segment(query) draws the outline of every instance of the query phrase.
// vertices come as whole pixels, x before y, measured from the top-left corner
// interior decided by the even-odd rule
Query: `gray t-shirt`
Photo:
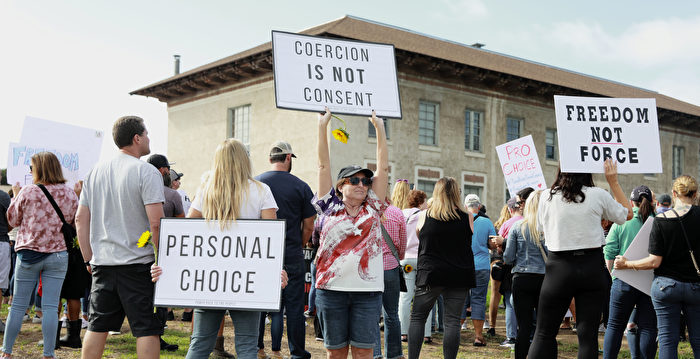
[[[164,191],[164,196],[165,200],[164,205],[164,217],[174,217],[184,213],[182,205],[182,199],[179,193],[175,190],[171,188],[167,187],[163,187]]]
[[[91,263],[95,265],[107,265],[146,264],[154,261],[153,249],[149,246],[138,248],[137,243],[142,233],[150,228],[145,205],[164,202],[163,178],[155,167],[132,156],[120,152],[116,157],[108,161],[97,164],[85,179],[80,199],[80,205],[88,207],[90,211],[90,240],[93,256]]]

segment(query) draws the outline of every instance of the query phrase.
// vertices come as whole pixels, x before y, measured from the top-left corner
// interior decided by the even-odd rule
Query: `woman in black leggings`
[[[607,219],[621,225],[632,217],[633,212],[617,180],[617,165],[609,159],[605,163],[605,176],[614,198],[605,190],[595,187],[590,173],[563,173],[559,170],[555,181],[550,190],[542,193],[538,214],[538,224],[542,226],[549,254],[546,264],[545,277],[540,294],[537,316],[537,327],[529,352],[529,357],[540,359],[557,358],[556,336],[561,322],[572,299],[575,298],[577,317],[577,333],[579,341],[579,349],[578,358],[598,358],[597,332],[607,289],[607,277],[602,249],[604,242],[603,230],[600,224],[601,219]]]

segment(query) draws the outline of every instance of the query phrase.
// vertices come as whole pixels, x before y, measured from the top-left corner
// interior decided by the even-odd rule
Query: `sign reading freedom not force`
[[[276,105],[280,108],[322,112],[326,106],[334,113],[356,115],[370,115],[373,109],[379,117],[401,118],[401,109],[393,45],[341,40],[275,31],[272,32]]]
[[[604,173],[604,159],[611,158],[618,163],[618,173],[662,173],[662,165],[656,106],[655,99],[570,97],[566,96],[554,96],[558,141],[560,152],[561,172],[586,173]]]
[[[154,302],[155,306],[163,306],[270,311],[278,311],[280,306],[281,286],[280,275],[283,267],[285,228],[285,220],[239,220],[232,222],[226,230],[221,229],[218,221],[207,221],[203,219],[185,219],[163,218],[161,222],[158,257],[158,263],[163,269],[163,274],[156,283]]]

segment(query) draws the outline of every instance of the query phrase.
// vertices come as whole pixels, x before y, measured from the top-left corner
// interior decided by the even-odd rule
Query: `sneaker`
[[[121,332],[119,331],[109,331],[108,334],[111,335],[121,335]]]
[[[514,348],[515,344],[515,339],[511,338],[509,338],[500,343],[500,347]]]
[[[468,329],[466,320],[461,326],[461,331],[467,331]]]
[[[81,329],[83,329],[87,328],[89,323],[86,319],[82,318],[81,319],[82,323],[81,324]]]
[[[175,320],[174,315],[175,314],[171,311],[169,311],[167,315],[167,320],[170,321]]]
[[[42,317],[39,317],[39,316],[35,314],[31,321],[32,321],[33,324],[37,324],[42,323]]]
[[[601,333],[605,333],[606,329],[604,325],[601,323],[599,326],[598,332]]]
[[[487,330],[486,333],[489,336],[494,337],[496,336],[495,329],[496,328],[491,328]]]
[[[27,314],[25,314],[23,318],[23,322],[29,322],[31,319],[29,315]]]
[[[315,310],[313,311],[306,310],[304,313],[304,316],[307,318],[311,318],[315,317]]]
[[[0,333],[4,333],[5,331],[5,323],[0,320]]]
[[[492,328],[490,326],[490,325],[488,320],[486,320],[485,322],[484,320],[483,329],[487,330]]]
[[[320,337],[316,337],[315,340],[318,341],[322,342],[324,339]]]
[[[175,344],[170,344],[166,342],[161,338],[160,339],[160,350],[164,350],[166,351],[173,352],[178,350],[179,346]]]
[[[189,311],[191,312],[183,312],[181,320],[185,322],[191,322],[193,317],[193,311]]]

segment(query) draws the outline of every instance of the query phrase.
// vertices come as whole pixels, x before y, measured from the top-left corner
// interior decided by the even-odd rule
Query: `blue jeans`
[[[408,333],[410,322],[410,315],[416,288],[415,281],[416,283],[416,276],[417,258],[408,258],[401,261],[401,265],[404,266],[409,263],[414,269],[413,271],[404,274],[407,288],[407,292],[400,292],[398,309],[402,335],[408,335]],[[431,324],[433,320],[431,311],[426,321],[424,329],[424,334],[427,338],[431,336]]]
[[[683,282],[663,276],[656,276],[652,282],[651,296],[653,305],[657,315],[659,340],[659,359],[678,358],[678,350],[680,319],[680,313],[682,309],[686,317],[689,335],[688,340],[692,348],[695,357],[700,356],[700,283]]]
[[[397,267],[393,269],[384,271],[384,291],[382,295],[382,299],[384,320],[384,339],[386,358],[391,359],[402,357],[401,330],[401,326],[398,314],[398,306],[399,300],[401,267]],[[380,337],[381,333],[378,329],[373,352],[374,358],[382,357],[381,339]]]
[[[461,319],[466,319],[466,312],[468,307],[471,307],[471,320],[485,320],[486,310],[486,298],[490,276],[490,270],[475,270],[476,287],[470,289],[466,300],[464,306]]]
[[[315,283],[316,285],[316,267],[313,260],[312,259],[310,266],[311,279],[311,283],[308,298],[308,310],[311,314],[312,313],[316,310],[315,302],[316,292]]]
[[[620,348],[622,338],[631,314],[635,306],[637,307],[637,317],[636,322],[638,327],[637,334],[640,350],[639,354],[641,358],[654,358],[656,353],[656,342],[657,330],[656,315],[649,296],[619,279],[615,278],[613,281],[610,293],[610,309],[606,332],[605,333],[603,358],[617,358]]]
[[[514,309],[512,299],[512,290],[504,291],[504,302],[506,307],[505,314],[506,330],[506,334],[508,339],[515,339],[517,336],[517,320]]]
[[[431,320],[431,326],[432,331],[439,332],[444,332],[444,299],[442,295],[437,297],[437,298],[432,309],[432,311],[429,317]]]
[[[324,337],[324,346],[328,349],[340,349],[350,346],[362,349],[370,349],[374,347],[376,333],[379,329],[378,325],[382,303],[382,292],[347,292],[317,289],[316,298],[317,314]]]
[[[190,344],[186,359],[204,359],[208,358],[214,347],[217,338],[217,334],[226,310],[202,309],[195,309],[193,317],[193,330]],[[229,314],[233,322],[236,354],[238,359],[257,359],[257,350],[256,346],[258,334],[258,324],[260,316],[260,312],[256,311],[250,311],[228,310]]]
[[[66,251],[53,253],[37,263],[31,264],[24,263],[18,258],[16,265],[14,277],[14,297],[10,312],[7,319],[7,324],[4,336],[4,342],[2,350],[6,353],[11,354],[13,345],[20,331],[24,314],[28,306],[40,274],[42,279],[43,309],[42,331],[44,342],[43,355],[49,357],[54,356],[54,349],[58,326],[58,305],[60,293],[67,270],[68,256]]]

